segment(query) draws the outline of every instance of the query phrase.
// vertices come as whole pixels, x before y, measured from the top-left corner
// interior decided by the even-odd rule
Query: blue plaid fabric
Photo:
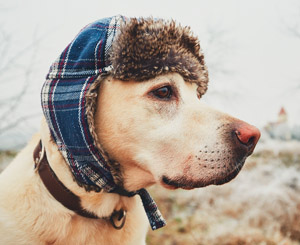
[[[78,182],[90,186],[97,186],[103,189],[107,192],[115,192],[120,189],[114,182],[109,166],[95,145],[94,140],[89,130],[86,112],[86,105],[85,96],[90,87],[95,81],[99,74],[106,73],[111,69],[111,64],[108,63],[108,54],[117,31],[121,22],[126,18],[122,16],[115,16],[113,17],[99,20],[86,26],[66,48],[58,58],[52,65],[42,89],[41,96],[42,108],[53,138],[66,161],[69,165],[73,174]],[[151,226],[153,230],[163,227],[166,224],[159,211],[154,201],[145,189],[141,189],[136,192],[127,193],[129,197],[139,193],[141,198]]]

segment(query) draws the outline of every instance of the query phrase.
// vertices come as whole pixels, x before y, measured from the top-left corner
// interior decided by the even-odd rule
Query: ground
[[[275,244],[288,245],[300,245],[300,143],[294,142],[272,142],[259,145],[255,154],[248,159],[240,174],[230,183],[220,186],[210,186],[205,188],[189,191],[180,190],[170,191],[157,186],[149,189],[167,222],[167,226],[156,231],[149,231],[147,238],[147,245],[208,245],[247,245],[258,244],[271,245]],[[4,168],[13,156],[14,152],[1,152],[0,157],[0,170]]]

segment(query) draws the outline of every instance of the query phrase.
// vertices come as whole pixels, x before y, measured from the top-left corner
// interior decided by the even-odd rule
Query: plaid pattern
[[[160,228],[166,225],[166,223],[161,214],[156,204],[152,198],[149,194],[145,189],[142,189],[137,192],[140,196],[142,200],[143,205],[146,211],[147,216],[151,226],[152,230],[155,230]]]
[[[90,186],[97,186],[103,189],[107,192],[116,192],[121,189],[114,183],[109,166],[94,144],[94,140],[89,130],[88,122],[86,114],[86,105],[85,96],[88,90],[99,74],[108,72],[112,68],[107,59],[109,51],[120,23],[124,18],[122,15],[99,20],[86,26],[66,48],[58,58],[52,65],[42,89],[41,96],[42,108],[50,129],[52,135],[58,147],[78,182]],[[151,226],[153,230],[158,229],[166,224],[160,213],[154,201],[146,190],[143,189],[136,192],[126,194],[129,196],[139,194],[141,198]]]

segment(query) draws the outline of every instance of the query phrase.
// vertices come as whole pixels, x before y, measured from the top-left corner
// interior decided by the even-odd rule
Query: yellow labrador
[[[190,189],[228,182],[236,176],[242,167],[246,157],[252,153],[260,135],[258,130],[244,122],[204,105],[196,94],[200,84],[187,81],[180,71],[175,70],[162,73],[141,82],[134,79],[121,80],[112,75],[106,76],[97,88],[98,94],[94,116],[95,132],[101,145],[110,158],[119,163],[123,188],[128,191],[134,191],[157,184],[169,189],[181,188]],[[129,197],[113,193],[89,191],[79,186],[51,134],[47,122],[43,118],[40,131],[18,155],[0,176],[0,244],[130,244],[134,245],[145,244],[145,237],[149,226],[141,201],[137,196]],[[51,168],[61,183],[70,191],[80,198],[82,208],[102,218],[96,219],[84,217],[67,208],[54,198],[46,187],[34,166],[33,152],[41,139]],[[120,222],[124,221],[124,226],[117,230],[109,219],[115,210],[126,210],[126,220],[120,216]]]

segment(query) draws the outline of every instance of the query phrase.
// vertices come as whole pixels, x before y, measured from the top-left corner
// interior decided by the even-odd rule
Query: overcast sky
[[[46,74],[51,64],[82,27],[95,20],[109,16],[120,14],[132,17],[146,16],[160,17],[168,19],[172,18],[185,25],[189,25],[200,40],[202,48],[206,56],[208,67],[210,71],[210,80],[209,91],[203,99],[209,104],[261,127],[267,122],[275,119],[281,106],[285,106],[288,112],[291,124],[300,124],[300,37],[296,38],[287,30],[288,26],[300,25],[300,2],[295,0],[253,0],[249,1],[235,0],[210,0],[184,1],[154,0],[150,1],[134,0],[101,1],[97,0],[87,0],[83,1],[71,0],[53,0],[49,1],[35,0],[0,0],[0,24],[1,30],[9,39],[9,45],[4,48],[8,51],[2,59],[2,64],[21,51],[20,58],[12,63],[11,69],[0,76],[0,98],[5,98],[20,90],[24,81],[24,70],[32,67],[30,75],[30,86],[17,114],[41,113],[39,93]],[[17,130],[30,134],[39,126],[39,115],[32,121],[26,122]],[[7,135],[0,136],[2,142],[7,141]]]

